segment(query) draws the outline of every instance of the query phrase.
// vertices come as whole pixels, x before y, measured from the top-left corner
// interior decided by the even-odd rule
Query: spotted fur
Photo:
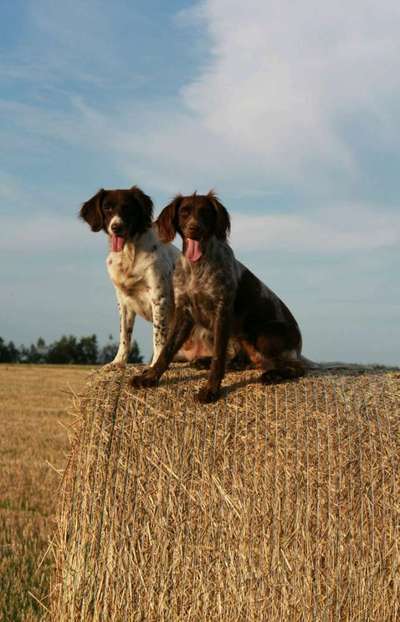
[[[213,356],[207,383],[200,391],[198,398],[202,403],[217,400],[225,370],[226,357],[229,340],[238,348],[244,350],[255,365],[263,370],[262,382],[270,382],[285,378],[293,378],[303,375],[304,367],[301,358],[302,343],[300,330],[294,317],[281,299],[235,258],[234,254],[227,241],[230,222],[228,213],[213,193],[206,195],[179,196],[163,211],[158,220],[161,238],[169,242],[177,231],[183,239],[183,254],[178,260],[174,275],[174,292],[176,307],[173,323],[167,342],[153,368],[133,379],[134,386],[150,386],[155,384],[168,366],[176,350],[180,348],[195,324],[201,325],[213,335]],[[195,258],[186,252],[189,243],[194,241],[201,250],[200,257]]]
[[[115,287],[120,316],[120,332],[119,347],[113,364],[125,364],[128,358],[135,319],[137,315],[153,323],[153,350],[152,365],[155,363],[166,341],[174,306],[172,279],[174,268],[180,253],[175,247],[160,240],[157,227],[152,225],[153,204],[150,198],[136,186],[125,190],[101,190],[81,206],[80,215],[90,226],[93,231],[103,230],[109,236],[110,250],[106,262],[108,273]],[[181,359],[191,359],[193,349],[198,347],[196,333],[192,337],[193,345],[187,345],[186,349],[179,354]],[[125,239],[122,250],[114,251],[111,244],[113,234]]]

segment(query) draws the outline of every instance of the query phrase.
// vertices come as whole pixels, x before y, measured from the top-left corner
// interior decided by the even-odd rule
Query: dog
[[[291,312],[278,296],[258,279],[255,275],[236,259],[227,241],[230,230],[230,218],[228,212],[211,190],[207,195],[177,196],[162,212],[157,221],[160,238],[165,242],[171,242],[178,232],[183,239],[183,253],[178,259],[173,277],[175,304],[174,317],[167,341],[154,365],[132,380],[133,387],[155,386],[195,324],[202,326],[213,334],[213,354],[207,383],[200,390],[196,398],[202,403],[214,402],[219,397],[221,383],[225,372],[226,354],[229,340],[233,340],[238,348],[244,350],[254,365],[263,370],[260,381],[268,383],[301,377],[306,371],[301,357],[302,339],[299,327]]]
[[[174,308],[172,277],[175,265],[180,254],[177,248],[168,243],[164,243],[159,239],[158,230],[153,224],[153,201],[137,185],[128,189],[100,190],[82,205],[79,214],[82,219],[87,222],[94,232],[104,231],[109,237],[110,251],[106,260],[108,273],[115,287],[120,315],[120,337],[118,350],[112,364],[122,366],[127,364],[135,318],[138,315],[153,323],[153,355],[151,365],[155,363],[165,343]],[[192,360],[201,356],[208,356],[210,348],[200,335],[200,331],[194,330],[178,354],[178,360]]]

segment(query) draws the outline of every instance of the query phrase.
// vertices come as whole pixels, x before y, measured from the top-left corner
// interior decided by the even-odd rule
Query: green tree
[[[140,352],[140,350],[137,342],[134,340],[130,351],[128,359],[128,363],[134,364],[139,363],[143,363],[143,356]]]
[[[81,337],[79,341],[74,335],[64,336],[50,345],[47,356],[47,362],[50,364],[96,364],[98,361],[98,348],[96,335]]]
[[[42,364],[47,362],[48,349],[44,340],[41,336],[37,341],[36,345],[32,344],[29,348],[21,347],[20,359],[22,363],[23,362],[33,364]]]
[[[98,363],[104,364],[112,361],[117,353],[118,346],[110,335],[108,343],[99,351],[97,336],[95,334],[88,336],[84,336],[79,339],[72,335],[68,336],[64,335],[59,339],[47,346],[44,339],[40,337],[35,344],[31,344],[28,349],[22,345],[19,351],[11,340],[7,345],[2,337],[0,337],[0,363],[7,363],[22,362],[32,364],[41,364],[45,363],[54,364],[79,364],[83,365],[87,364],[94,365]],[[142,363],[143,359],[138,344],[134,341],[131,348],[128,360],[129,363]]]
[[[5,363],[14,363],[19,361],[19,352],[11,340],[7,345],[4,340],[0,336],[0,362]]]
[[[98,361],[99,352],[98,351],[97,337],[94,334],[86,337],[82,337],[77,345],[77,363],[82,364],[96,364]]]
[[[118,345],[113,339],[112,335],[110,334],[108,342],[100,351],[99,356],[99,362],[103,364],[110,363],[115,357],[118,350]],[[141,355],[139,347],[136,341],[134,340],[129,354],[128,361],[130,363],[143,363],[143,356]]]
[[[49,347],[47,358],[47,362],[51,364],[72,364],[78,362],[78,344],[75,336],[69,335],[71,336],[62,336],[59,340],[52,343]]]

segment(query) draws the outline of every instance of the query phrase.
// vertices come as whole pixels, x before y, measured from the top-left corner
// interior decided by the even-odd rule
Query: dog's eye
[[[103,205],[103,208],[105,212],[110,212],[112,210],[112,206],[108,204],[104,204],[106,205]]]

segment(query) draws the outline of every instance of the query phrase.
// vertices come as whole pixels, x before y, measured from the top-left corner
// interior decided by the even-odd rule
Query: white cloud
[[[184,15],[203,27],[193,32],[207,42],[208,55],[198,72],[181,90],[175,100],[163,98],[157,102],[140,102],[140,89],[134,99],[116,99],[112,107],[68,95],[62,108],[54,111],[36,106],[2,104],[5,115],[18,115],[19,123],[25,128],[100,152],[113,154],[116,169],[128,178],[141,178],[143,184],[170,193],[178,189],[185,191],[201,186],[215,186],[221,191],[240,189],[242,194],[269,192],[275,188],[289,185],[310,195],[332,192],[340,177],[342,185],[359,183],[364,173],[358,160],[354,120],[361,135],[373,127],[375,146],[398,143],[400,126],[397,102],[400,97],[400,74],[397,67],[400,54],[400,6],[392,0],[379,5],[371,0],[350,0],[346,3],[322,3],[318,0],[308,0],[297,4],[287,0],[277,3],[270,0],[206,0]],[[113,26],[107,37],[107,15],[100,15],[91,2],[86,9],[77,4],[72,15],[53,8],[45,0],[32,14],[38,33],[34,41],[40,40],[41,33],[51,36],[49,45],[61,45],[60,78],[69,78],[71,67],[80,72],[79,54],[90,50],[90,70],[99,81],[110,76],[118,58],[116,42],[112,40]],[[123,54],[124,80],[136,81],[129,71],[129,59]],[[79,24],[78,33],[73,36],[73,23]]]
[[[303,215],[283,214],[259,215],[240,212],[232,213],[232,232],[231,241],[234,251],[242,252],[263,251],[281,251],[303,253],[314,253],[319,255],[346,252],[355,254],[400,244],[400,215],[395,213],[379,215],[379,207],[372,208],[359,205],[337,205]],[[107,250],[107,243],[104,235],[94,236],[85,224],[76,218],[46,213],[40,213],[21,224],[21,220],[15,216],[3,218],[0,236],[2,251],[24,253],[54,252],[58,250],[76,252],[85,249],[90,253],[96,253],[101,245]],[[177,238],[176,245],[180,244]],[[100,238],[104,238],[101,244]]]
[[[216,186],[222,193],[261,194],[288,187],[307,195],[327,195],[337,188],[339,179],[345,196],[346,188],[361,186],[365,173],[357,152],[357,139],[372,138],[371,149],[399,143],[398,102],[400,98],[400,74],[398,70],[400,6],[392,0],[379,5],[371,0],[350,0],[345,4],[307,0],[301,4],[285,0],[278,4],[269,0],[206,0],[185,13],[184,28],[189,19],[201,27],[193,31],[206,45],[207,55],[194,77],[181,89],[176,98],[148,102],[140,100],[140,88],[134,99],[117,95],[113,104],[95,103],[95,97],[67,95],[63,106],[55,110],[33,104],[2,103],[2,113],[12,118],[18,116],[18,124],[23,128],[85,148],[89,151],[109,154],[118,172],[128,179],[139,179],[143,185],[170,193],[177,190],[190,191],[198,187]],[[61,46],[64,60],[59,66],[60,80],[70,78],[71,65],[76,72],[82,69],[75,58],[90,48],[91,67],[100,82],[118,65],[118,46],[111,36],[117,32],[114,27],[107,38],[107,16],[100,15],[91,2],[86,8],[76,5],[73,14],[52,8],[47,1],[40,3],[41,10],[32,9],[32,17],[37,27],[36,43],[42,32],[51,37],[48,45]],[[129,59],[124,55],[120,61],[125,68],[115,82],[134,81],[134,75],[129,73]]]
[[[316,0],[299,3],[283,0],[278,3],[267,0],[250,0],[246,3],[229,0],[206,0],[197,13],[206,25],[211,47],[211,58],[198,77],[183,89],[182,93],[186,106],[197,118],[204,130],[213,136],[218,136],[228,150],[241,151],[243,160],[250,158],[260,172],[264,168],[266,176],[285,181],[297,180],[314,166],[318,169],[334,167],[352,173],[357,167],[350,140],[346,139],[341,124],[355,119],[362,124],[362,116],[371,115],[387,129],[387,105],[400,90],[400,75],[398,71],[400,6],[392,0],[383,4],[362,0],[326,4]],[[396,119],[396,134],[400,126]]]
[[[400,6],[392,0],[380,5],[368,0],[352,0],[346,3],[326,4],[316,0],[299,3],[284,0],[278,4],[269,0],[251,0],[245,3],[231,0],[208,0],[197,6],[191,17],[203,23],[209,47],[209,58],[189,83],[182,89],[176,106],[152,107],[146,112],[119,107],[111,123],[113,137],[109,144],[115,149],[120,169],[126,174],[139,164],[139,171],[145,182],[167,191],[213,185],[225,192],[227,188],[240,188],[242,192],[267,192],[276,186],[289,185],[309,194],[328,194],[337,187],[338,177],[343,185],[361,183],[364,171],[358,157],[355,127],[359,137],[373,129],[375,146],[397,145],[400,126],[396,103],[400,95],[400,75],[398,71]],[[109,128],[110,118],[97,122]],[[93,120],[95,115],[86,109],[85,113]]]
[[[0,171],[0,201],[5,205],[11,202],[14,203],[21,200],[22,196],[25,198],[19,183],[13,176],[4,171]]]
[[[21,218],[18,214],[10,217],[4,216],[1,221],[0,236],[1,251],[9,253],[15,253],[19,255],[50,254],[57,251],[68,250],[72,252],[90,247],[93,241],[87,226],[75,219],[43,213],[38,213],[34,216]]]
[[[333,206],[301,216],[289,214],[276,214],[265,216],[250,215],[241,213],[232,215],[232,247],[241,251],[289,251],[312,253],[320,255],[345,252],[352,253],[375,250],[400,244],[400,213],[382,213],[377,205],[373,208],[355,204]]]

